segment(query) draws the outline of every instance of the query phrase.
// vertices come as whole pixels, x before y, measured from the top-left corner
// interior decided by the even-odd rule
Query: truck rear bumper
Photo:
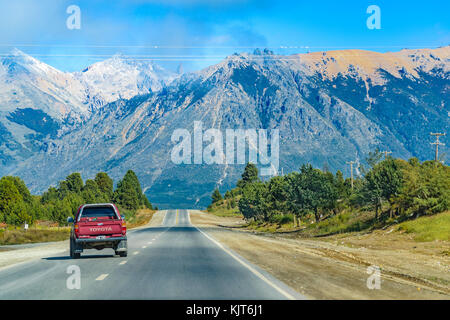
[[[74,248],[74,253],[82,253],[84,249],[95,249],[100,250],[106,248],[111,248],[118,252],[127,252],[127,236],[124,237],[114,237],[102,239],[88,238],[75,239]]]
[[[97,242],[99,243],[116,242],[125,240],[126,242],[127,238],[128,237],[112,237],[108,238],[101,239],[91,238],[79,238],[75,239],[75,242],[78,244],[89,243],[93,243]]]

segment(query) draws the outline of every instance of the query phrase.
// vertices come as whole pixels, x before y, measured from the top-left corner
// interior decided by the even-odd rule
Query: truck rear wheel
[[[123,252],[119,252],[119,256],[122,257],[127,257],[127,251],[121,251]]]
[[[79,259],[80,257],[80,253],[75,253],[75,244],[73,240],[71,238],[70,243],[70,257],[73,259]]]

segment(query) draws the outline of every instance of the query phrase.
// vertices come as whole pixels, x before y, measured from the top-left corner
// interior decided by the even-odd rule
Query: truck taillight
[[[79,230],[79,225],[77,224],[75,224],[74,226],[74,230],[77,234]]]
[[[122,221],[122,233],[125,234],[126,232],[126,222],[124,221]]]

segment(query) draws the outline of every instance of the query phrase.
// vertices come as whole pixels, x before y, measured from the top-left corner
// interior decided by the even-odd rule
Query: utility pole
[[[386,150],[381,152],[384,153],[385,160],[387,158],[388,154],[391,154],[393,152],[389,151]]]
[[[353,164],[356,162],[352,161],[350,161],[345,163],[350,164],[351,178],[351,189],[353,190],[354,185],[353,178]]]
[[[439,139],[440,136],[444,136],[447,134],[445,133],[431,133],[429,134],[436,137],[436,141],[429,144],[434,145],[435,145],[435,160],[436,164],[438,160],[438,149],[439,145],[443,145],[444,146],[445,144],[440,142]]]

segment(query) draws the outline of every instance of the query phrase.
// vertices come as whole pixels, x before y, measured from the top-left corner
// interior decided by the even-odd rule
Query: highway
[[[99,299],[103,300],[118,299],[198,299],[202,300],[241,299],[305,299],[273,277],[215,241],[206,232],[191,225],[188,210],[168,210],[161,225],[157,227],[147,227],[128,231],[128,257],[114,256],[112,249],[96,250],[85,250],[79,259],[70,259],[68,251],[58,256],[51,256],[10,267],[0,271],[0,299]],[[74,275],[70,272],[75,268],[80,271],[80,289],[67,287],[68,278]]]

